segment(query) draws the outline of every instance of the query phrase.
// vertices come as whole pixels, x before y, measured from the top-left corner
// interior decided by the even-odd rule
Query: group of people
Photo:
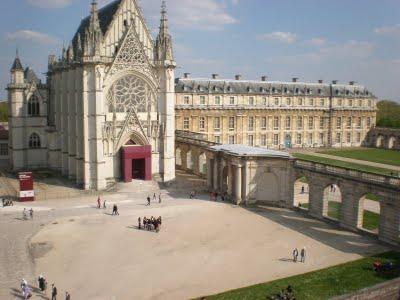
[[[229,197],[227,193],[221,194],[220,194],[217,192],[210,192],[210,201],[218,201],[218,196],[222,202],[227,201],[229,201]]]
[[[25,279],[22,279],[21,284],[21,293],[25,300],[31,298],[32,296],[32,290],[28,283]],[[42,275],[41,274],[38,278],[38,285],[39,289],[42,293],[46,293],[47,289],[47,282],[46,278]],[[58,291],[56,286],[54,285],[56,284],[52,284],[51,291],[51,300],[56,300],[57,298]],[[71,295],[67,291],[65,295],[65,300],[71,300]]]
[[[150,194],[147,198],[147,204],[145,205],[149,206],[151,205],[151,201]],[[160,203],[162,203],[161,192],[158,196],[158,203],[162,204]],[[157,201],[157,196],[155,192],[153,195],[153,202],[156,201]]]
[[[297,262],[299,261],[303,263],[305,263],[306,254],[306,250],[304,246],[299,253],[299,250],[296,248],[294,249],[292,255],[293,253],[293,262]],[[299,255],[300,253],[300,260],[298,259]]]
[[[14,205],[12,200],[9,200],[2,198],[2,207],[12,206]]]
[[[157,217],[157,219],[152,216],[151,218],[144,217],[143,220],[143,227],[142,224],[142,220],[139,216],[138,221],[138,228],[141,229],[150,230],[148,231],[154,230],[157,232],[159,232],[161,227],[162,221],[161,215],[158,219]]]
[[[32,221],[33,217],[34,212],[32,208],[30,208],[29,212],[25,207],[23,210],[23,219],[26,220],[28,219],[28,211],[29,213],[30,218]]]

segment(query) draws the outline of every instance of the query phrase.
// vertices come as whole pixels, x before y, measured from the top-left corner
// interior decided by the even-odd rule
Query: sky
[[[306,82],[316,82],[319,78],[329,82],[335,79],[343,83],[354,81],[367,87],[380,99],[400,100],[400,0],[205,0],[167,0],[170,28],[174,43],[175,58],[178,65],[176,75],[180,76],[187,71],[193,77],[210,77],[215,72],[222,78],[234,78],[234,74],[241,74],[243,78],[257,80],[264,74],[271,80],[289,81],[295,76]],[[6,99],[5,87],[9,81],[9,72],[17,47],[24,67],[28,66],[34,69],[36,73],[44,78],[47,66],[47,56],[52,53],[60,55],[62,46],[68,45],[80,23],[81,19],[89,14],[91,0],[1,0],[0,5],[0,99]],[[140,4],[149,27],[155,37],[158,30],[161,0],[140,0]],[[98,0],[100,7],[112,1]]]

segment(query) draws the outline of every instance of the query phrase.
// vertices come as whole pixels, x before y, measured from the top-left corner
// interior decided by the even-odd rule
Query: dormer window
[[[265,89],[262,87],[260,87],[260,91],[261,93],[265,92]]]
[[[367,91],[364,93],[367,95],[369,95],[369,92]]]
[[[274,86],[272,89],[272,93],[276,93],[276,88]]]
[[[296,88],[295,91],[296,94],[299,94],[299,88]]]
[[[217,91],[218,89],[215,85],[213,88],[214,91]]]
[[[346,90],[346,95],[349,95],[350,93],[350,91],[348,90]]]
[[[228,93],[229,92],[233,91],[232,90],[232,89],[229,85],[227,88]]]
[[[335,94],[337,95],[341,94],[340,93],[338,89],[336,89]]]
[[[322,90],[320,89],[318,89],[318,93],[319,95],[322,94]]]
[[[358,91],[356,91],[356,95],[359,95],[361,93]]]
[[[251,87],[248,87],[247,90],[249,92],[253,91],[252,90]]]
[[[288,88],[286,86],[284,89],[284,93],[288,93]]]

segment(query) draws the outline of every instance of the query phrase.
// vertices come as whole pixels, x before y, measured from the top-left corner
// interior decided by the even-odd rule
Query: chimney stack
[[[239,75],[235,75],[235,80],[241,80],[242,76],[238,74]]]
[[[190,78],[190,73],[184,73],[184,78],[187,78],[185,79]]]
[[[261,81],[265,82],[265,80],[266,82],[268,77],[264,75],[264,76],[261,77]]]
[[[353,86],[355,83],[355,81],[351,81],[350,80],[349,85]]]
[[[214,79],[218,79],[219,77],[219,75],[217,74],[212,74],[212,78]]]
[[[334,80],[333,79],[332,84],[337,84],[338,82],[338,80]]]
[[[319,84],[323,84],[325,82],[321,79],[319,80],[318,81]]]
[[[292,78],[292,82],[295,83],[298,81],[298,78]]]

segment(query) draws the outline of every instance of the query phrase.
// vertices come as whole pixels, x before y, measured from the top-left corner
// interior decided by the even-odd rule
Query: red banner
[[[33,176],[32,172],[20,172],[18,175],[20,186],[20,201],[23,202],[30,201],[34,201],[34,196],[33,180]]]

